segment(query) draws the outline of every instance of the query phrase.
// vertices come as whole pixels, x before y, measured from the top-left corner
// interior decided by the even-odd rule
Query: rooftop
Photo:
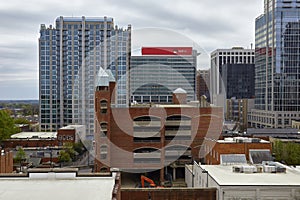
[[[300,186],[300,171],[298,168],[290,167],[277,163],[278,164],[286,168],[286,173],[237,173],[233,172],[233,165],[200,165],[202,169],[208,171],[210,177],[211,177],[220,185],[227,185],[252,186],[257,185],[268,186],[272,185],[273,186]],[[244,165],[247,166],[255,166],[253,165]]]
[[[249,128],[248,127],[246,135],[247,133],[247,135],[260,134],[260,135],[265,134],[298,134],[298,129],[291,128],[279,129],[271,128],[259,129],[253,128]]]
[[[88,22],[103,22],[105,21],[105,17],[85,17],[85,21]],[[63,17],[63,20],[67,22],[81,22],[83,19],[83,17]],[[106,21],[111,22],[113,22],[113,18],[108,17],[107,16]],[[55,20],[58,21],[60,20],[60,17],[59,17]]]
[[[24,200],[22,199],[38,200],[42,199],[45,200],[62,199],[66,200],[85,199],[91,200],[108,199],[112,199],[112,193],[115,181],[115,176],[76,176],[76,172],[61,172],[57,173],[53,172],[33,172],[35,173],[30,173],[28,177],[24,177],[19,176],[13,177],[6,177],[0,178],[0,182],[1,186],[0,191],[1,195],[1,199],[5,199]]]
[[[228,137],[223,140],[217,140],[218,143],[271,143],[268,141],[257,138],[241,137]]]
[[[129,107],[133,108],[144,107],[149,107],[164,108],[191,108],[200,107],[198,106],[187,104],[134,104]]]
[[[85,125],[70,125],[66,126],[59,129],[76,129],[81,128]]]
[[[57,136],[57,132],[20,132],[22,133],[18,133],[11,136],[11,139],[47,139],[56,138]]]
[[[101,67],[100,67],[97,77],[96,86],[109,86],[110,78],[110,77],[105,70]]]
[[[184,89],[180,88],[178,88],[174,91],[172,92],[175,94],[187,94],[187,93]]]

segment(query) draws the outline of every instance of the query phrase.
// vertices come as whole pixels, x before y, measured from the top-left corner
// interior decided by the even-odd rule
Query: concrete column
[[[163,166],[160,170],[160,181],[161,183],[164,182],[164,168]]]
[[[173,168],[173,181],[176,181],[176,168]]]

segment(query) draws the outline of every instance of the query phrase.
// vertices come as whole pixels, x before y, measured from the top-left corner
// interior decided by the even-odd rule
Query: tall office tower
[[[227,64],[253,64],[254,62],[254,50],[252,49],[246,49],[239,47],[234,47],[231,49],[218,49],[212,52],[211,55],[211,65],[210,74],[211,72],[210,87],[211,101],[214,105],[221,106],[225,106],[226,93],[222,79],[221,74],[222,76],[222,68]],[[241,65],[240,67],[247,67],[242,65]]]
[[[111,70],[117,81],[118,87],[116,95],[117,103],[125,106],[129,104],[129,99],[127,79],[125,74],[129,67],[129,61],[131,49],[131,26],[124,30],[114,26],[113,19],[105,17],[101,18],[71,17],[58,17],[56,20],[56,27],[51,26],[47,27],[43,24],[41,25],[39,43],[39,73],[40,125],[40,129],[44,131],[52,131],[69,124],[79,124],[86,125],[86,132],[88,137],[92,137],[94,133],[94,96],[95,78],[100,67]]]
[[[196,81],[197,59],[197,52],[191,47],[142,47],[142,56],[132,56],[130,66],[130,93],[132,102],[141,103],[172,103],[172,92],[178,88],[184,89],[187,93],[187,101],[194,101],[196,98]]]
[[[264,0],[264,13],[256,19],[255,30],[255,88],[255,109],[250,112],[249,121],[253,127],[261,127],[282,128],[291,127],[292,119],[300,119],[300,31],[300,2],[297,0]]]

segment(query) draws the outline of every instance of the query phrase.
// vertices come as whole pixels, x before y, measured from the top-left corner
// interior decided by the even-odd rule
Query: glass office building
[[[132,103],[171,103],[173,91],[174,91],[178,88],[184,89],[187,93],[187,100],[192,101],[196,100],[196,84],[197,62],[197,52],[190,47],[143,47],[141,56],[131,56],[130,73],[130,94]]]
[[[252,110],[249,116],[251,122],[251,126],[258,127],[265,127],[280,128],[291,127],[291,120],[300,118],[300,30],[300,1],[294,0],[264,0],[264,13],[256,19],[255,36],[255,94],[255,110]]]
[[[230,49],[218,49],[214,50],[211,54],[211,58],[210,79],[210,91],[211,103],[217,106],[226,107],[226,98],[228,98],[226,92],[227,92],[222,77],[223,71],[222,71],[225,65],[234,65],[238,68],[240,67],[242,71],[246,71],[249,69],[242,69],[245,67],[251,66],[251,64],[254,64],[254,49],[245,49],[242,47],[233,47]]]
[[[236,98],[237,99],[250,99],[254,98],[254,64],[226,64],[222,65],[222,78],[226,92],[226,99]]]
[[[96,76],[100,67],[107,69],[111,69],[118,82],[118,88],[116,98],[118,103],[125,106],[129,104],[129,90],[126,83],[127,78],[122,78],[129,67],[129,62],[131,41],[131,28],[130,24],[126,29],[115,27],[113,19],[106,17],[93,18],[79,17],[57,17],[55,27],[49,26],[42,24],[40,29],[39,48],[39,88],[40,110],[40,129],[43,131],[53,131],[63,126],[71,124],[79,124],[86,125],[87,135],[92,137],[94,133],[94,89]]]

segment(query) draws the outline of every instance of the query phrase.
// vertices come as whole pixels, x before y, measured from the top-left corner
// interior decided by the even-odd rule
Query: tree
[[[276,140],[274,144],[273,151],[275,155],[275,159],[280,162],[283,162],[288,165],[300,165],[300,144],[292,142],[283,143],[282,141]]]
[[[283,145],[282,141],[278,140],[275,140],[273,148],[273,151],[275,155],[275,159],[278,161],[282,161],[283,159]]]
[[[30,123],[27,119],[23,118],[16,118],[15,120],[14,118],[14,123],[17,124],[30,124]]]
[[[21,148],[19,148],[17,152],[15,157],[15,161],[16,163],[20,163],[20,172],[22,172],[22,163],[25,159],[26,161],[26,155],[25,151]]]
[[[70,154],[64,150],[60,151],[59,154],[58,159],[60,163],[70,162],[71,160]]]
[[[20,132],[20,130],[17,126],[16,128],[13,118],[11,118],[8,112],[9,111],[4,110],[0,110],[0,142],[1,142],[6,139],[9,139],[11,135],[15,134],[16,133]]]
[[[84,148],[82,143],[80,142],[76,143],[74,143],[73,148],[79,155],[82,155],[84,152],[85,148]]]
[[[59,162],[63,163],[64,162],[75,161],[76,157],[79,153],[78,152],[74,150],[74,144],[68,142],[63,145],[63,150],[61,150],[58,157],[59,161]]]
[[[74,149],[73,143],[70,143],[68,142],[64,144],[63,147],[64,151],[69,154],[71,159],[74,161],[76,157],[76,154],[78,154]]]

